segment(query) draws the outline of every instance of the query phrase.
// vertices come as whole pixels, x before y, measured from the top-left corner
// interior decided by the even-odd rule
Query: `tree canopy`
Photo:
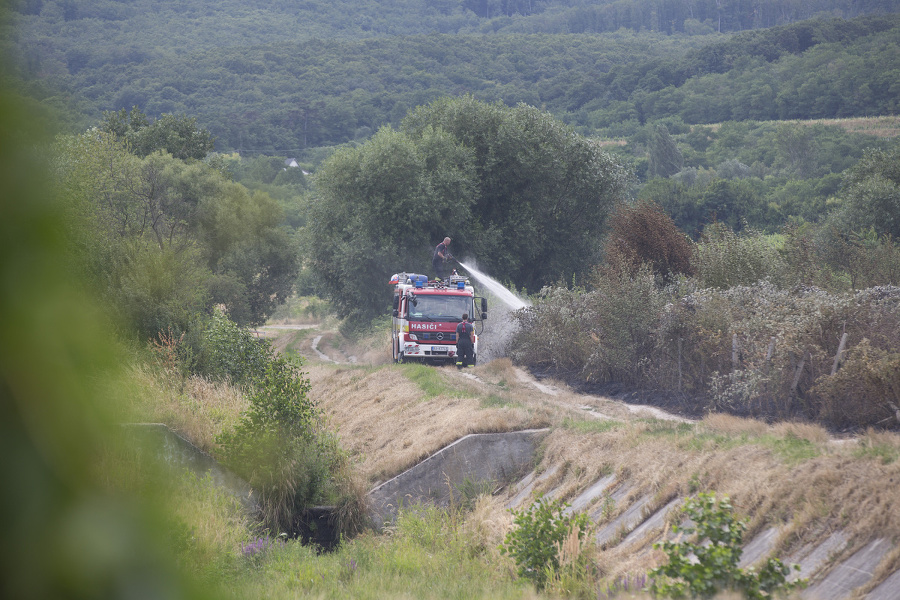
[[[895,239],[900,239],[900,144],[895,144],[890,150],[873,149],[867,152],[860,162],[846,172],[841,193],[842,206],[830,216],[830,222],[839,230],[846,233],[871,230],[878,235],[887,235]]]
[[[200,0],[150,8],[143,2],[46,1],[39,11],[24,10],[11,20],[5,54],[32,96],[66,110],[77,131],[99,118],[102,111],[122,111],[138,105],[150,118],[188,114],[213,135],[220,150],[298,157],[316,147],[364,140],[384,124],[397,127],[408,110],[443,96],[471,94],[482,101],[537,105],[586,134],[618,136],[654,120],[674,116],[693,124],[752,119],[820,118],[896,114],[898,69],[897,15],[856,16],[888,9],[877,2],[855,3],[852,12],[842,2],[761,2],[748,10],[745,2],[672,2],[668,0],[587,3],[582,1],[520,2],[363,2],[348,8],[340,3],[211,3]],[[827,5],[846,18],[797,19],[823,15]],[[444,18],[459,24],[446,30],[434,24]],[[71,8],[68,20],[59,9],[62,3]],[[696,26],[680,27],[682,17]],[[698,26],[706,35],[690,35]]]
[[[74,267],[81,268],[126,324],[149,338],[166,329],[185,331],[196,316],[208,311],[213,304],[223,304],[233,320],[241,324],[260,324],[290,292],[298,270],[297,250],[282,226],[282,207],[263,192],[254,193],[224,177],[220,172],[199,161],[186,162],[160,150],[137,157],[113,134],[94,129],[82,135],[61,138],[56,147],[60,184],[73,221]]]
[[[443,99],[410,112],[399,131],[385,127],[359,148],[345,148],[326,161],[316,178],[317,190],[307,231],[308,254],[325,290],[343,316],[370,317],[384,311],[389,297],[385,283],[393,271],[429,272],[432,247],[446,235],[452,237],[454,255],[477,262],[481,268],[520,287],[532,289],[586,270],[598,256],[600,245],[598,237],[610,207],[624,191],[626,172],[595,144],[538,109],[522,105],[512,108],[467,97]]]

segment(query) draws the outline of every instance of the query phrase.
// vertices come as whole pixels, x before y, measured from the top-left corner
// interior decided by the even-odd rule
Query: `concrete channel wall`
[[[824,532],[820,539],[800,549],[793,556],[781,557],[784,563],[800,565],[800,571],[792,574],[791,579],[808,579],[808,587],[798,595],[804,600],[840,600],[849,599],[882,600],[900,600],[900,570],[883,569],[892,565],[891,556],[897,546],[895,542],[884,538],[852,543],[842,531]],[[623,504],[637,486],[631,481],[617,482],[614,476],[605,476],[588,485],[572,500],[570,509],[586,512],[597,525],[596,543],[605,550],[627,550],[632,546],[638,549],[663,539],[666,523],[678,515],[674,512],[687,500],[682,497],[672,499],[657,510],[646,510],[653,504],[651,496],[643,495]],[[745,542],[740,563],[741,568],[751,567],[772,556],[781,528],[771,526]],[[545,466],[541,477],[532,472],[507,491],[507,507],[513,509],[525,506],[532,500],[535,484],[558,470],[559,465]],[[616,514],[603,514],[607,506],[617,506]],[[545,495],[554,498],[559,490],[545,490]],[[860,593],[863,588],[869,588],[868,594]]]
[[[534,501],[535,493],[559,470],[560,465],[534,465],[535,452],[549,429],[514,432],[468,435],[437,452],[412,468],[375,488],[369,493],[370,515],[374,523],[382,526],[393,521],[402,505],[427,502],[446,507],[453,494],[463,494],[466,490],[504,494],[506,508],[518,509]],[[809,587],[799,595],[804,600],[895,600],[900,599],[900,570],[888,568],[897,548],[896,541],[883,538],[852,542],[842,531],[832,531],[783,559],[786,564],[796,563],[802,568],[791,577],[809,579]],[[655,504],[650,496],[642,495],[625,504],[637,482],[619,481],[611,474],[588,484],[575,496],[568,511],[584,511],[598,524],[596,538],[598,545],[608,550],[646,547],[650,543],[662,540],[665,526],[686,499],[681,497],[670,499],[659,509],[646,510]],[[215,483],[229,490],[251,510],[257,509],[251,487],[162,424],[129,425],[139,446],[150,449],[166,462],[180,468],[188,468],[201,476],[209,475]],[[770,527],[745,542],[740,567],[746,568],[770,557],[781,532],[780,527]],[[559,489],[542,490],[548,498],[558,496]],[[616,505],[615,515],[607,509]],[[866,595],[859,592],[864,588],[869,590]]]
[[[216,485],[228,491],[236,497],[247,510],[254,512],[259,509],[256,497],[248,483],[230,471],[221,466],[216,460],[183,438],[163,424],[155,423],[138,423],[123,425],[132,436],[136,447],[142,452],[151,453],[163,463],[178,469],[187,469],[199,477],[209,476]]]
[[[373,521],[386,523],[393,520],[402,504],[431,501],[446,506],[452,489],[464,481],[489,481],[499,486],[504,482],[509,483],[502,492],[507,509],[519,509],[533,501],[538,490],[548,497],[558,497],[559,489],[548,489],[546,484],[561,467],[557,464],[538,465],[511,482],[507,476],[532,464],[534,452],[548,430],[533,430],[506,434],[483,434],[464,437],[402,474],[370,491]],[[842,531],[823,532],[822,538],[797,551],[793,556],[781,557],[786,564],[798,564],[802,569],[791,576],[808,580],[808,587],[799,594],[803,600],[838,600],[864,598],[868,600],[900,600],[900,572],[882,568],[882,561],[888,566],[896,546],[893,541],[881,538],[852,543]],[[649,495],[632,496],[638,482],[620,481],[613,475],[605,475],[575,494],[568,511],[586,512],[597,525],[596,543],[607,550],[641,551],[649,544],[662,540],[666,524],[674,517],[686,498],[671,498],[656,510],[647,510],[652,506],[661,504]],[[745,543],[740,563],[741,568],[751,567],[771,557],[782,529],[770,526]],[[870,589],[866,595],[859,594],[863,587]]]
[[[414,503],[433,502],[440,506],[447,506],[453,494],[464,494],[467,488],[482,491],[488,486],[501,487],[505,484],[514,482],[533,469],[534,453],[540,441],[550,430],[544,429],[502,433],[472,434],[464,437],[437,452],[410,469],[376,487],[369,493],[370,513],[373,522],[379,527],[394,520],[400,507]]]

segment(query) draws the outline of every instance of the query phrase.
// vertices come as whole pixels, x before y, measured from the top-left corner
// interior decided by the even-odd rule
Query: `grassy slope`
[[[368,488],[396,474],[459,437],[472,432],[499,431],[549,425],[553,430],[546,441],[538,469],[559,468],[538,491],[557,490],[560,498],[570,501],[604,474],[615,474],[629,501],[650,494],[652,508],[696,491],[713,490],[730,495],[738,512],[750,520],[746,540],[772,526],[780,526],[776,553],[782,557],[841,528],[855,548],[876,537],[900,538],[900,513],[893,483],[900,480],[900,435],[872,432],[854,439],[834,440],[820,427],[797,424],[767,424],[724,416],[712,416],[697,424],[658,420],[608,399],[576,395],[557,382],[542,389],[504,358],[461,373],[454,369],[391,364],[376,335],[362,348],[349,346],[331,329],[302,330],[267,330],[281,350],[305,355],[314,398],[325,411]],[[305,592],[322,597],[537,597],[530,587],[512,579],[511,563],[496,550],[512,523],[503,506],[508,492],[479,499],[473,512],[408,514],[388,536],[364,535],[344,545],[338,553],[320,558],[296,544],[277,545],[261,555],[244,557],[239,546],[259,535],[214,500],[200,501],[194,485],[194,501],[179,503],[179,519],[193,536],[183,562],[203,579],[215,580],[245,597],[286,597]],[[207,430],[228,425],[241,403],[212,400],[216,394],[194,382],[185,389],[151,394],[171,397],[156,414],[186,431],[193,427],[202,444]],[[648,547],[627,550],[611,549],[595,555],[600,576],[607,578],[644,573],[663,558]],[[318,349],[339,362],[356,355],[359,364],[325,362],[311,347],[316,339]],[[605,519],[614,519],[630,502],[607,505]],[[205,507],[215,507],[217,527],[198,527],[208,516]],[[892,567],[900,566],[900,550],[890,556]],[[202,427],[188,424],[196,421],[212,424]],[[602,497],[590,509],[601,507]]]
[[[894,138],[900,135],[900,117],[894,116],[879,116],[877,117],[859,117],[835,119],[784,120],[775,123],[788,124],[798,124],[810,126],[818,125],[837,126],[849,133],[858,133],[883,138]],[[715,124],[704,126],[714,130],[718,129],[722,124]]]
[[[339,428],[344,446],[358,456],[360,468],[372,484],[395,474],[468,432],[509,430],[548,424],[552,427],[539,468],[561,467],[543,486],[544,493],[556,489],[560,497],[570,501],[604,474],[616,473],[618,485],[632,485],[627,497],[633,500],[650,493],[653,507],[661,507],[673,498],[709,489],[730,495],[738,511],[750,520],[745,541],[771,526],[782,527],[777,546],[782,557],[841,528],[856,546],[876,537],[900,537],[900,506],[890,482],[900,480],[900,435],[870,432],[855,439],[834,440],[818,426],[793,423],[772,424],[715,414],[698,423],[663,422],[607,399],[577,395],[556,383],[551,396],[528,381],[504,358],[461,374],[453,368],[423,368],[442,388],[440,392],[427,394],[422,383],[416,384],[420,367],[386,365],[365,367],[310,365],[315,395]],[[643,572],[661,559],[657,553],[630,550],[605,552],[600,565],[609,576]],[[610,520],[628,508],[625,502],[608,513]],[[593,416],[599,413],[612,418],[599,420],[582,409],[591,404]],[[503,512],[497,502],[495,519]]]

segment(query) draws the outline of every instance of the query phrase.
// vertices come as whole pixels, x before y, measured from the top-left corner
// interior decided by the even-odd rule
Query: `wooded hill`
[[[300,156],[309,148],[366,139],[383,124],[397,125],[408,110],[446,95],[472,94],[480,100],[537,105],[588,134],[627,135],[646,122],[675,115],[687,123],[890,114],[898,110],[900,71],[900,20],[896,15],[790,22],[819,14],[852,16],[858,12],[888,12],[888,2],[848,3],[836,1],[731,3],[697,2],[467,2],[274,3],[186,2],[163,8],[144,2],[22,1],[12,21],[16,46],[6,53],[18,57],[18,75],[30,83],[30,94],[67,111],[76,131],[96,122],[101,111],[139,106],[152,118],[166,113],[191,115],[214,134],[218,151]],[[713,33],[776,25],[730,35]],[[605,21],[590,15],[618,15]],[[589,32],[616,31],[600,37]]]

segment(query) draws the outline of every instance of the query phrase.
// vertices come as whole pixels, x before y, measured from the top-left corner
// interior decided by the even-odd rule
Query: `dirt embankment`
[[[276,346],[306,356],[313,396],[338,431],[344,448],[354,457],[361,476],[372,486],[397,474],[468,433],[506,431],[538,427],[551,427],[535,466],[545,477],[534,489],[571,503],[602,478],[612,476],[610,488],[584,507],[598,516],[598,525],[613,522],[639,500],[646,514],[700,490],[730,495],[737,512],[750,520],[745,542],[762,532],[774,531],[772,553],[785,558],[838,532],[845,541],[842,557],[876,539],[900,540],[900,435],[868,432],[837,441],[819,426],[794,423],[769,424],[719,414],[696,420],[598,395],[579,393],[558,380],[534,378],[503,357],[460,372],[454,368],[391,364],[387,348],[378,343],[351,347],[334,334],[308,332],[277,337]],[[646,545],[610,548],[602,556],[602,568],[612,575],[644,571],[662,558]],[[900,568],[900,547],[893,548],[881,562],[871,586]],[[501,490],[495,499],[492,519],[500,519],[512,490]],[[322,360],[311,346],[318,337],[318,348],[329,357]]]

